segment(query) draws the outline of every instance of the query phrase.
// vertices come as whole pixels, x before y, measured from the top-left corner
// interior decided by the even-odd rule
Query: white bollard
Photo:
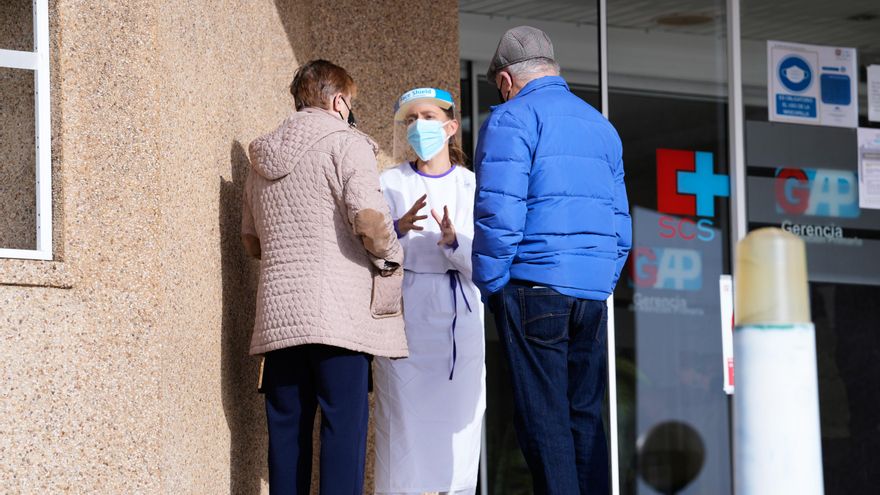
[[[805,249],[801,239],[780,229],[768,228],[752,232],[738,244],[735,280],[735,315],[734,346],[736,391],[734,398],[734,452],[735,494],[740,495],[820,495],[824,493],[814,328],[810,316]]]

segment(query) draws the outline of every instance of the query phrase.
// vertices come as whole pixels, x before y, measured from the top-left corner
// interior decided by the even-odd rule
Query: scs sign
[[[639,288],[666,289],[696,291],[702,289],[702,259],[699,251],[690,249],[637,247],[632,250],[631,274],[634,285]]]
[[[711,220],[707,219],[700,219],[695,221],[687,218],[681,218],[666,216],[661,216],[658,222],[660,230],[660,237],[667,239],[673,238],[677,236],[684,240],[692,240],[697,239],[708,242],[714,239],[716,234]]]
[[[698,239],[707,242],[713,240],[716,234],[711,217],[715,217],[715,197],[729,197],[729,176],[714,173],[714,162],[712,153],[682,150],[658,149],[656,153],[657,165],[657,181],[658,211],[674,216],[662,215],[658,221],[661,237],[668,238],[679,237],[684,240]],[[690,217],[704,217],[694,220],[687,218],[679,218],[679,216]]]
[[[780,168],[776,170],[774,187],[777,213],[783,214],[848,218],[855,218],[859,216],[858,195],[858,185],[855,173],[850,171],[819,169]]]

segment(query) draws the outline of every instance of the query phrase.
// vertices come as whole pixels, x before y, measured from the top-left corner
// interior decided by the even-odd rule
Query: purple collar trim
[[[441,174],[437,175],[433,175],[424,173],[419,170],[415,162],[410,162],[410,166],[414,172],[421,176],[429,178],[441,178],[447,176],[455,170],[456,166],[452,165],[448,170]]]

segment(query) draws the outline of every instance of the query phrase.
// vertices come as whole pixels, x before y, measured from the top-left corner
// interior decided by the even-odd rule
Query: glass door
[[[742,0],[742,34],[748,229],[777,226],[803,238],[806,246],[812,318],[815,324],[825,493],[829,495],[877,492],[880,432],[880,334],[877,327],[880,316],[880,205],[871,199],[880,194],[880,183],[870,173],[880,169],[880,111],[869,109],[868,96],[872,83],[876,94],[880,94],[880,4],[871,0],[846,0],[835,2],[770,2]]]
[[[530,24],[550,34],[563,75],[575,93],[596,108],[600,109],[598,55],[597,2],[584,2],[569,0],[516,0],[501,2],[494,0],[460,0],[461,97],[463,143],[474,145],[480,125],[487,118],[491,107],[500,103],[494,83],[486,80],[488,64],[503,33],[513,27]],[[511,391],[491,313],[486,311],[486,326],[487,407],[484,450],[480,493],[498,495],[526,495],[532,493],[532,484],[528,468],[518,446],[513,426],[513,406]]]
[[[620,494],[731,494],[730,401],[724,390],[722,343],[720,276],[730,273],[729,226],[730,182],[728,175],[727,50],[725,1],[716,0],[659,2],[620,0],[607,2],[609,118],[621,135],[633,223],[634,243],[626,276],[622,276],[615,293],[615,308]]]
[[[726,10],[724,0],[651,2],[644,0],[608,0],[606,13],[607,79],[600,82],[599,2],[461,0],[460,5],[461,84],[465,142],[475,143],[477,130],[493,104],[498,104],[496,88],[484,76],[488,62],[503,31],[524,23],[544,29],[552,37],[563,74],[575,93],[600,110],[602,84],[608,89],[608,115],[621,135],[634,228],[634,246],[627,269],[615,292],[617,419],[619,493],[732,494],[730,420],[730,398],[724,393],[720,276],[730,273],[730,197]],[[528,470],[518,448],[512,426],[512,403],[492,320],[487,316],[488,405],[482,494],[531,494]]]

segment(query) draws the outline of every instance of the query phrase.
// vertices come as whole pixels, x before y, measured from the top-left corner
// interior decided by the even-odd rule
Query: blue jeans
[[[513,387],[515,427],[519,444],[531,471],[535,495],[604,495],[609,493],[610,485],[609,461],[605,434],[602,421],[602,403],[607,375],[607,309],[604,301],[585,300],[563,295],[549,288],[533,288],[525,283],[510,283],[489,299]]]
[[[312,458],[312,433],[317,404],[321,406],[322,416],[320,438],[320,493],[334,495],[362,495],[363,489],[368,417],[368,383],[370,356],[336,347],[321,345],[300,345],[266,353],[263,381],[269,437],[269,486],[271,495],[306,495],[310,493]]]

